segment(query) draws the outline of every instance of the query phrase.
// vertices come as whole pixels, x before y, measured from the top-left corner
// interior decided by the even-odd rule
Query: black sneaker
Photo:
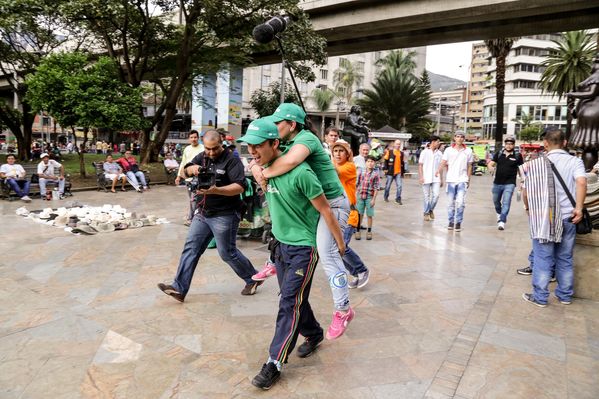
[[[267,390],[271,388],[274,383],[278,380],[280,376],[280,372],[277,368],[275,364],[270,362],[264,364],[260,372],[254,377],[252,381],[252,385],[262,389]]]
[[[524,293],[522,294],[522,298],[526,301],[531,303],[535,305],[543,308],[547,306],[547,304],[543,304],[536,301],[533,296],[532,294]]]
[[[403,205],[401,200],[399,199],[394,201],[396,202],[396,203],[400,205]]]
[[[461,223],[456,223],[455,226],[454,230],[457,232],[460,232],[461,230]]]
[[[453,223],[449,223],[447,229],[450,230],[454,230],[454,225]]]
[[[299,358],[305,358],[311,355],[323,341],[324,337],[322,334],[320,337],[308,339],[310,338],[306,338],[304,342],[298,348],[297,353]]]
[[[241,292],[241,295],[245,295],[247,296],[254,295],[256,292],[258,287],[263,284],[264,281],[256,281],[251,283],[247,284]]]
[[[171,285],[164,284],[160,282],[157,286],[161,291],[177,300],[183,304],[184,300],[185,296],[179,292]]]
[[[517,274],[524,275],[531,275],[532,273],[532,268],[530,267],[524,267],[526,268],[517,269]]]

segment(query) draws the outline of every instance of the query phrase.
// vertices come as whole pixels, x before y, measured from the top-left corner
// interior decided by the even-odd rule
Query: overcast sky
[[[472,42],[464,42],[460,43],[427,46],[426,69],[432,72],[465,81],[469,80],[468,66],[471,60]]]

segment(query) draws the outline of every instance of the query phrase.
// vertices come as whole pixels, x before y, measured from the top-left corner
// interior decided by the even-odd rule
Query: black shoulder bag
[[[576,233],[582,235],[589,234],[592,232],[593,228],[590,215],[587,209],[583,206],[582,213],[583,216],[580,222],[576,224]],[[576,207],[576,202],[566,185],[558,171],[553,163],[549,161],[552,169],[568,197],[573,206]]]

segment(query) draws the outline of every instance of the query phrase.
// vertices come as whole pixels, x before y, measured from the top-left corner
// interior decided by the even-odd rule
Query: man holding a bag
[[[532,282],[533,293],[523,293],[523,299],[540,307],[544,307],[548,304],[549,293],[548,286],[554,270],[557,281],[555,295],[560,303],[567,305],[571,303],[573,292],[573,252],[576,235],[577,225],[583,218],[583,206],[586,195],[587,184],[585,170],[582,160],[571,155],[563,149],[567,146],[565,136],[561,130],[555,128],[547,131],[544,135],[544,144],[547,154],[522,165],[519,170],[524,181],[522,194],[525,208],[528,212],[531,237],[533,241],[534,263]]]

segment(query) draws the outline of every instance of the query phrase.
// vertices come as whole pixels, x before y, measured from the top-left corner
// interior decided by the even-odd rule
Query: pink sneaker
[[[354,310],[350,307],[347,313],[345,313],[338,311],[334,312],[332,321],[327,331],[326,336],[328,340],[338,339],[345,331],[350,322],[352,321],[355,315]]]
[[[267,260],[262,270],[252,276],[252,280],[257,281],[263,281],[272,276],[276,275],[276,268],[274,264]]]

